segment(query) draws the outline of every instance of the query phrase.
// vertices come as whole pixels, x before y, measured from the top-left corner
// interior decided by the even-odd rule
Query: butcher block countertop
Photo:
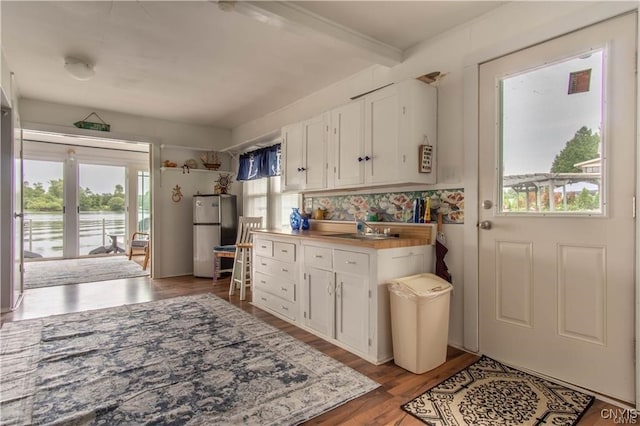
[[[358,239],[339,236],[339,234],[356,233],[355,222],[311,221],[311,230],[298,231],[271,229],[264,229],[252,231],[255,235],[269,235],[301,238],[307,240],[336,244],[347,245],[377,249],[385,249],[415,246],[433,244],[434,225],[428,224],[413,225],[409,224],[397,224],[386,222],[368,222],[368,224],[381,231],[386,228],[390,228],[390,234],[399,234],[398,238],[380,239]]]

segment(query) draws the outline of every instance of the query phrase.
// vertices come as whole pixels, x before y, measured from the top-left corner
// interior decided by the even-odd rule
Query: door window
[[[603,70],[604,51],[600,49],[585,54],[505,77],[499,81],[500,112],[499,117],[500,158],[501,162],[499,181],[500,212],[504,214],[518,213],[535,214],[602,214],[604,209],[603,189],[604,153],[602,136]]]

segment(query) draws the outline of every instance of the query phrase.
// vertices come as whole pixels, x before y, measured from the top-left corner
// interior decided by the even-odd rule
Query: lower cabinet
[[[368,333],[369,315],[368,309],[369,305],[369,299],[368,294],[369,282],[368,278],[360,277],[348,274],[338,272],[335,274],[336,296],[335,317],[336,321],[335,328],[336,333],[335,338],[346,345],[358,351],[368,352],[368,347],[369,337]]]
[[[352,349],[362,352],[368,352],[368,332],[369,280],[368,276],[369,262],[369,254],[356,253],[315,246],[304,246],[304,285],[303,324],[323,336],[335,339]],[[343,262],[350,262],[351,266],[362,267],[361,275],[346,272],[339,266]]]
[[[302,247],[303,293],[300,320],[302,326],[312,332],[338,345],[375,364],[383,363],[393,358],[392,343],[390,327],[389,300],[387,285],[389,279],[425,272],[431,270],[432,246],[396,248],[379,250],[353,247],[337,246],[303,240]]]
[[[351,352],[374,364],[381,364],[393,358],[387,283],[390,279],[433,270],[432,246],[420,246],[386,249],[375,249],[352,246],[334,245],[305,238],[291,237],[289,242],[285,237],[266,236],[254,237],[254,247],[259,247],[254,253],[253,269],[253,303],[258,306]]]
[[[298,318],[299,297],[299,271],[297,257],[299,246],[297,242],[278,239],[271,239],[260,237],[254,237],[254,246],[252,264],[252,286],[253,304],[265,308],[281,316],[290,321],[296,322]]]

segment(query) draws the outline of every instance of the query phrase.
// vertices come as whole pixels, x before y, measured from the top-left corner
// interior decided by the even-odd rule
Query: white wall
[[[229,193],[238,195],[240,201],[242,192],[241,184],[235,181],[236,173],[226,170],[230,162],[226,161],[219,171],[192,171],[184,174],[182,168],[166,169],[158,173],[157,184],[154,188],[154,217],[154,237],[159,232],[161,236],[158,244],[154,244],[155,253],[153,259],[156,264],[154,271],[154,277],[166,277],[193,274],[193,264],[192,251],[193,243],[192,196],[196,194],[214,194],[215,182],[221,173],[227,174],[232,173],[233,181]],[[194,150],[173,148],[163,150],[163,158],[169,158],[180,165],[187,159],[193,158],[199,161],[199,152]],[[180,187],[183,197],[181,201],[175,203],[172,198],[173,191],[176,186]]]
[[[392,68],[373,67],[349,79],[337,83],[266,116],[233,129],[233,143],[237,144],[275,130],[287,124],[308,118],[348,101],[349,97],[378,87],[385,84],[419,76],[434,71],[448,73],[438,84],[438,156],[437,161],[438,187],[465,187],[466,191],[472,191],[476,182],[475,172],[465,178],[464,157],[465,150],[463,74],[466,66],[517,50],[638,7],[638,2],[512,2],[502,6],[477,19],[422,43],[405,52],[404,62]],[[455,225],[444,225],[444,231],[447,237],[447,245],[450,250],[446,260],[454,280],[455,288],[451,304],[450,342],[455,345],[463,346],[465,316],[464,301],[465,283],[464,279],[465,265],[463,254],[466,245],[474,245],[475,227]],[[477,271],[467,269],[467,275],[475,275]],[[469,291],[476,291],[476,287],[470,285]],[[474,209],[472,204],[467,203],[467,209]],[[477,312],[466,312],[473,317]]]
[[[212,192],[216,174],[198,173],[184,175],[179,171],[160,172],[161,161],[168,158],[182,165],[185,159],[193,158],[199,161],[199,152],[187,149],[164,149],[160,158],[160,144],[190,147],[200,147],[204,150],[218,150],[230,145],[231,139],[231,130],[186,124],[82,107],[58,104],[30,99],[21,99],[20,106],[21,117],[25,128],[49,129],[61,132],[77,133],[81,131],[73,127],[73,123],[82,119],[94,110],[106,122],[111,125],[111,132],[88,132],[98,136],[112,137],[149,142],[152,147],[152,186],[153,212],[152,248],[153,252],[152,275],[156,278],[191,274],[193,265],[192,256],[192,239],[191,196],[198,191]],[[176,185],[180,185],[184,197],[181,203],[171,202],[171,189]]]

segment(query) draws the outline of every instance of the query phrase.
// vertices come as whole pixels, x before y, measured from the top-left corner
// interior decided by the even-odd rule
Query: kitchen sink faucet
[[[372,233],[377,234],[379,233],[377,229],[374,228],[362,220],[356,220],[356,229],[358,234],[364,234],[365,232],[365,228],[368,228]]]

